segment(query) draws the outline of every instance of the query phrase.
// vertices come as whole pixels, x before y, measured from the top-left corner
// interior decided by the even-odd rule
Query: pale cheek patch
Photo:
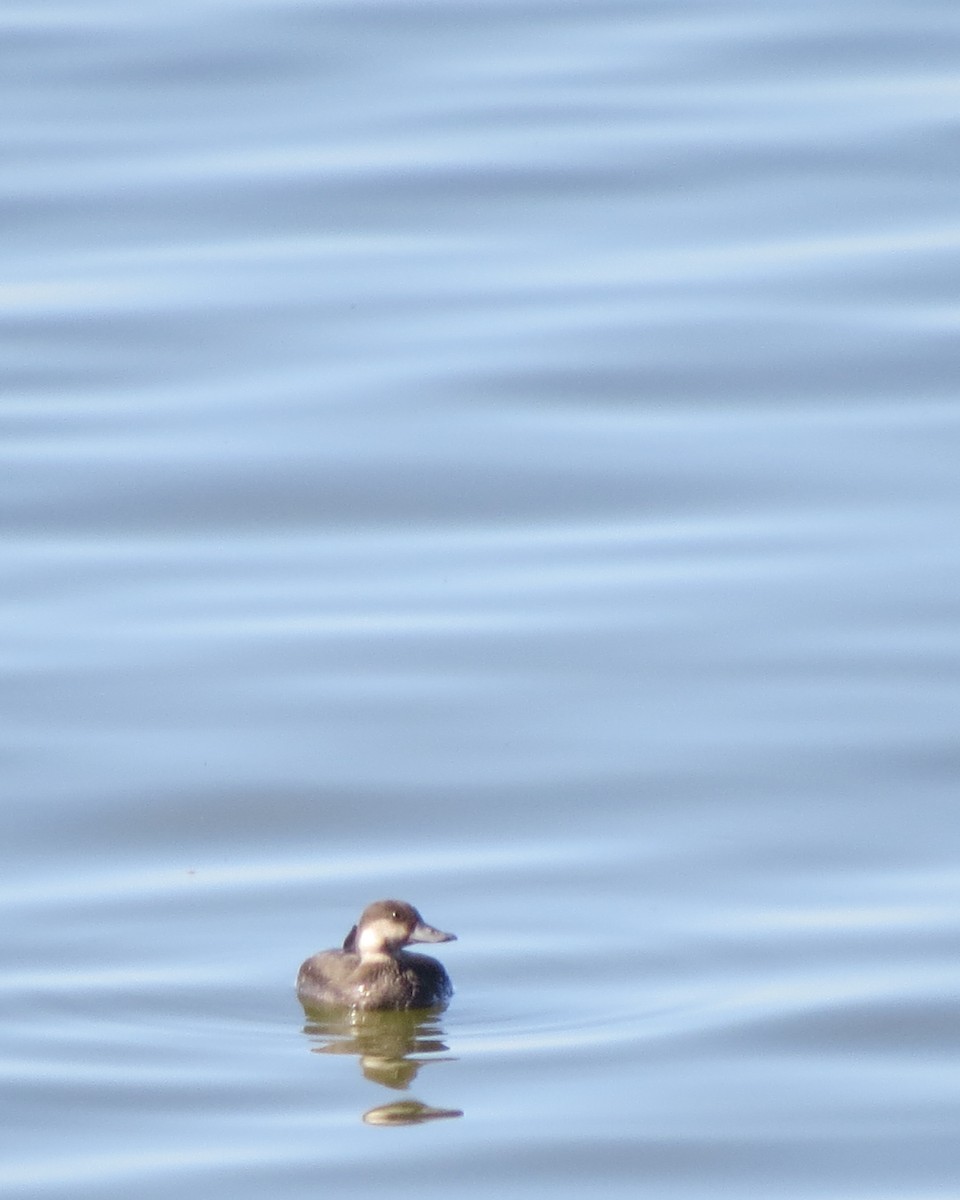
[[[390,944],[398,945],[405,941],[405,928],[398,923],[387,920],[377,920],[363,930],[358,939],[357,947],[361,957],[388,957],[386,946]]]

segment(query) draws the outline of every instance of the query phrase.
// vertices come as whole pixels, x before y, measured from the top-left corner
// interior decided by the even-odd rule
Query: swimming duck
[[[326,950],[313,955],[302,964],[297,979],[298,996],[304,1005],[347,1007],[363,1010],[404,1009],[426,1008],[446,1003],[452,994],[452,984],[443,966],[432,957],[404,951],[410,943],[439,943],[457,940],[454,934],[444,932],[426,924],[418,911],[408,903],[395,900],[379,900],[367,906],[345,939],[341,950]]]

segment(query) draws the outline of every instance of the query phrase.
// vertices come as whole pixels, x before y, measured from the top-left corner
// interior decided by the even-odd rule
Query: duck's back
[[[303,963],[298,974],[297,987],[298,996],[305,1005],[351,1007],[365,1010],[426,1008],[445,1003],[453,993],[450,979],[441,963],[429,956],[405,952],[382,959],[363,961],[358,954],[341,950],[329,950],[314,955]]]

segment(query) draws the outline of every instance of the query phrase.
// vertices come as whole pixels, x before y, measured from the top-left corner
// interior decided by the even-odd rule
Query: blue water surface
[[[960,870],[956,848],[960,406],[956,400],[960,184],[954,164],[960,15],[950,3],[586,0],[179,0],[12,4],[3,12],[0,437],[3,550],[0,1060],[5,1113],[0,1185],[8,1197],[370,1197],[390,1187],[419,1196],[941,1198],[957,1191]],[[340,942],[366,901],[396,894],[460,939],[438,949],[458,989],[448,1010],[407,1027],[317,1023],[296,1003],[292,979],[306,954]]]

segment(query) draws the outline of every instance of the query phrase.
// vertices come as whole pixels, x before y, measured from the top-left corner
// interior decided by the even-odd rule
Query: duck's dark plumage
[[[369,905],[346,937],[341,950],[327,950],[314,955],[301,965],[297,982],[298,997],[305,1005],[316,1007],[347,1007],[365,1010],[426,1008],[445,1004],[453,993],[452,985],[443,965],[431,957],[407,951],[403,948],[413,942],[435,943],[455,940],[455,936],[426,925],[417,910],[405,902],[384,900]]]

